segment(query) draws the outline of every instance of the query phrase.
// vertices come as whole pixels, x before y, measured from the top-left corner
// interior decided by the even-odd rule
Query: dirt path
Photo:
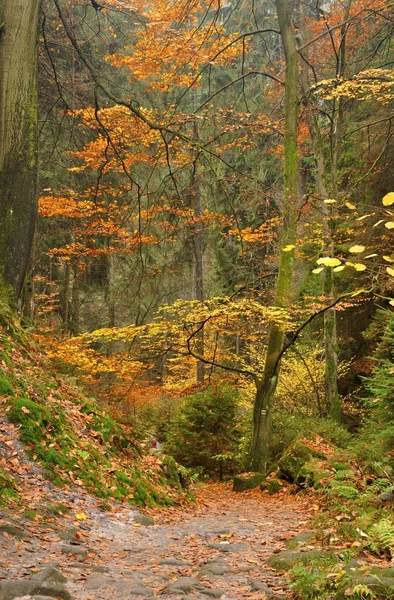
[[[66,517],[43,523],[4,515],[0,525],[0,583],[0,600],[11,600],[15,598],[46,600],[57,598],[79,600],[123,600],[164,596],[164,600],[218,597],[224,600],[278,598],[291,597],[283,581],[266,566],[265,561],[273,553],[283,549],[290,538],[304,531],[310,514],[307,500],[284,494],[270,497],[258,491],[235,494],[228,485],[212,485],[198,489],[196,505],[149,512],[155,522],[128,507],[116,505],[111,512],[102,511],[98,500],[81,493],[59,492],[58,499],[70,509]]]

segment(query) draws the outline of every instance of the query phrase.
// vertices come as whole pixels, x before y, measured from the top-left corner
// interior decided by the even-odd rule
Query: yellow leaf
[[[337,202],[335,199],[325,199],[324,202],[326,204],[333,204]]]
[[[367,269],[366,265],[359,263],[354,263],[352,266],[354,267],[356,271],[363,271]]]
[[[324,269],[324,267],[321,267],[313,269],[312,273],[317,274],[321,273]]]
[[[392,306],[394,306],[394,299],[393,299],[389,301],[389,304]]]
[[[356,245],[349,248],[349,252],[354,253],[354,254],[363,252],[365,250],[365,246],[361,245]]]
[[[135,527],[141,527],[141,524],[136,522],[135,522],[131,524]]]
[[[87,520],[88,518],[86,514],[82,512],[81,513],[77,513],[75,516],[76,519],[79,520]]]
[[[385,227],[388,229],[394,229],[394,222],[392,221],[385,223]]]
[[[340,266],[334,268],[333,271],[335,272],[339,272],[345,269],[345,266],[344,265],[340,265]]]
[[[347,202],[345,203],[346,207],[347,207],[351,210],[355,210],[356,208],[356,206],[349,202]]]
[[[339,259],[331,257],[322,257],[316,261],[318,265],[322,265],[330,267],[334,267],[340,265],[341,263],[341,261]]]
[[[356,219],[357,221],[361,221],[369,217],[374,215],[376,213],[371,213],[364,215]]]
[[[386,267],[386,272],[393,277],[394,277],[394,269],[390,267]]]
[[[389,206],[393,204],[394,204],[394,192],[390,192],[383,197],[382,202],[384,206]]]
[[[365,259],[366,259],[378,256],[378,254],[376,253],[372,253],[374,254],[371,254],[365,257]]]
[[[383,259],[387,261],[387,262],[394,263],[394,258],[391,257],[393,256],[385,255],[384,254]]]
[[[295,245],[288,245],[283,248],[284,253],[285,252],[289,252],[295,248]]]
[[[385,221],[382,219],[380,220],[373,225],[373,227],[376,227]]]

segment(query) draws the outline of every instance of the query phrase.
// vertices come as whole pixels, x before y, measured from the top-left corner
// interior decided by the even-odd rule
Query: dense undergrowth
[[[141,506],[148,506],[172,504],[180,499],[184,493],[176,480],[170,481],[157,458],[144,452],[142,434],[132,427],[119,424],[71,381],[55,372],[32,339],[17,323],[8,309],[1,309],[0,315],[0,414],[5,422],[15,423],[20,438],[30,458],[43,468],[47,477],[56,485],[74,484],[102,498],[110,498]],[[0,503],[5,504],[17,500],[18,486],[11,465],[4,455],[0,460]]]
[[[330,421],[314,420],[284,416],[277,420],[273,446],[271,482],[287,480],[297,492],[313,492],[316,504],[322,509],[312,524],[315,531],[315,540],[311,543],[332,551],[307,561],[296,562],[290,571],[295,597],[305,599],[351,598],[385,600],[394,597],[394,569],[391,564],[394,559],[394,415],[393,411],[394,385],[394,314],[387,312],[385,329],[375,350],[371,375],[364,382],[362,390],[364,411],[359,430],[351,435],[346,429]]]

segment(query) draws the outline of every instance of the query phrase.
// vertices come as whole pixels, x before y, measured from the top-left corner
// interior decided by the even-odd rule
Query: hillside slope
[[[45,489],[55,496],[59,496],[59,486],[68,490],[73,489],[96,495],[104,501],[123,501],[140,506],[166,505],[180,501],[184,494],[177,482],[171,482],[166,475],[158,458],[144,452],[140,434],[132,429],[118,424],[90,398],[86,397],[75,385],[55,372],[38,347],[7,310],[1,309],[0,314],[0,504],[36,510],[36,504],[42,503],[42,491],[39,484],[48,479],[52,484],[45,483]]]

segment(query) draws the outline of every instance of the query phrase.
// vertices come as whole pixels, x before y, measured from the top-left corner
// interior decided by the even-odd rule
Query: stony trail
[[[291,598],[285,582],[266,566],[268,556],[285,548],[289,540],[305,530],[312,511],[310,501],[283,493],[271,496],[256,490],[239,494],[232,492],[228,484],[211,484],[197,489],[197,502],[174,508],[151,510],[148,517],[126,505],[113,505],[111,512],[104,511],[98,500],[81,492],[58,491],[58,500],[70,507],[68,514],[51,522],[38,522],[3,514],[0,528],[0,600],[29,599],[40,600],[58,598],[65,600],[122,600],[161,597],[166,600],[220,598],[224,600],[279,598]]]

